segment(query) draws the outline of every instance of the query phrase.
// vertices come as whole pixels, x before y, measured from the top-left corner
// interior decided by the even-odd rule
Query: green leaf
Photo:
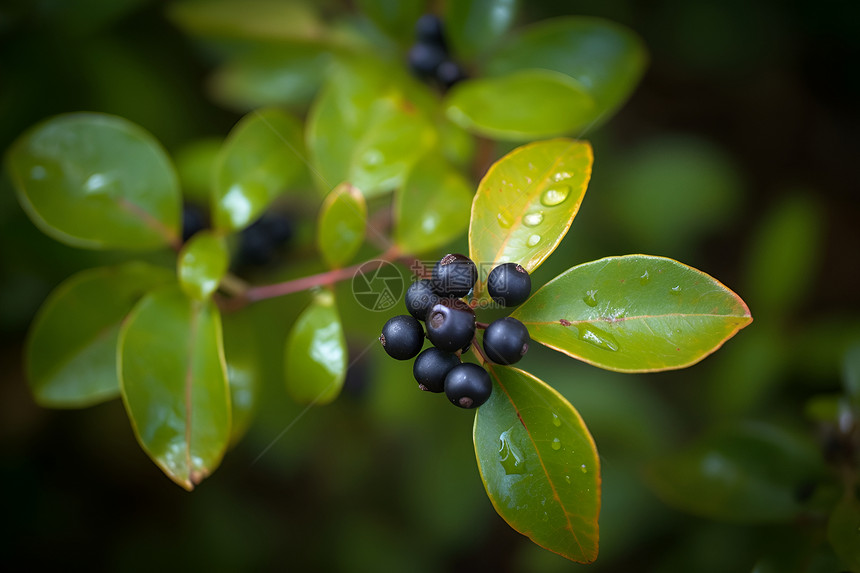
[[[445,28],[449,40],[458,58],[473,60],[478,56],[485,53],[501,39],[513,23],[517,9],[518,0],[472,0],[446,3]]]
[[[343,183],[334,188],[327,196],[320,210],[317,228],[317,239],[318,247],[329,267],[340,268],[354,257],[364,241],[367,218],[367,208],[365,199],[359,190],[348,183]]]
[[[437,134],[427,112],[433,101],[427,88],[416,84],[401,71],[382,63],[367,59],[345,66],[333,74],[310,110],[307,127],[308,147],[321,184],[328,190],[341,181],[349,181],[368,198],[388,192],[400,186],[414,163],[436,143]]]
[[[236,57],[217,70],[212,79],[210,85],[213,97],[228,107],[242,111],[273,105],[306,106],[321,85],[330,61],[330,54],[320,46],[287,44],[256,50]]]
[[[217,157],[223,144],[223,139],[218,137],[209,137],[192,141],[178,150],[174,156],[183,197],[187,201],[189,200],[200,205],[208,205],[211,197],[214,171]]]
[[[265,327],[261,329],[253,314],[245,312],[234,312],[223,315],[223,340],[230,394],[231,414],[231,425],[230,444],[235,445],[245,434],[252,423],[260,395],[262,379],[259,344],[259,336],[270,336]],[[260,335],[260,330],[266,334]]]
[[[536,68],[552,70],[566,75],[577,81],[594,100],[595,104],[590,121],[603,121],[629,97],[642,75],[647,63],[647,53],[640,38],[626,27],[603,19],[588,17],[565,17],[540,22],[525,29],[519,35],[508,40],[493,52],[486,64],[486,73],[490,76],[501,76],[515,71]]]
[[[846,351],[843,359],[842,380],[846,395],[852,401],[857,412],[860,413],[860,340],[851,345]]]
[[[525,140],[561,135],[572,132],[585,126],[595,117],[595,102],[577,81],[563,74],[551,70],[527,69],[496,77],[483,78],[461,82],[452,89],[446,100],[446,112],[449,118],[463,128],[494,139]]]
[[[206,300],[214,293],[227,270],[229,262],[229,257],[224,239],[209,231],[200,231],[191,238],[183,247],[179,254],[177,261],[177,273],[182,290],[190,297],[199,300]]]
[[[564,139],[555,139],[524,145],[509,153],[492,165],[480,183],[472,204],[469,237],[470,258],[478,264],[480,272],[479,281],[475,288],[476,295],[480,293],[490,269],[500,263],[513,262],[521,265],[531,273],[553,252],[568,230],[578,210],[590,179],[593,155],[590,145],[586,142]]]
[[[737,295],[709,275],[668,258],[643,255],[629,255],[602,259],[573,267],[546,284],[511,314],[526,325],[533,340],[595,366],[621,372],[646,372],[683,368],[696,363],[719,348],[724,342],[752,321],[749,309]]]
[[[310,5],[304,2],[285,2],[281,0],[245,0],[238,2],[231,0],[192,0],[172,3],[168,7],[168,15],[173,22],[190,34],[210,38],[230,39],[312,41],[318,39],[323,31],[322,24]]]
[[[253,222],[268,206],[273,200],[286,190],[303,169],[302,124],[292,116],[278,109],[271,108],[252,112],[244,117],[231,131],[217,159],[211,209],[214,229],[226,232],[236,232]]]
[[[125,119],[104,114],[76,113],[56,116],[33,127],[16,140],[7,155],[7,167],[21,204],[35,224],[44,232],[57,240],[76,247],[95,249],[152,249],[178,242],[180,221],[180,195],[176,174],[164,150],[151,134]]]
[[[395,226],[393,239],[401,251],[411,253],[429,252],[450,242],[461,235],[468,225],[469,211],[472,198],[471,183],[439,156],[431,154],[421,159],[410,172],[402,187],[396,191],[394,209]]]
[[[426,0],[357,0],[357,5],[362,14],[370,18],[379,29],[405,46],[413,42],[415,37],[415,23],[425,8]]]
[[[488,496],[499,515],[515,529],[539,545],[574,561],[588,563],[597,557],[601,482],[599,460],[594,442],[578,412],[555,390],[530,374],[514,368],[492,365],[487,362],[486,367],[494,381],[493,392],[488,402],[479,408],[475,420],[473,436],[479,468]]]
[[[287,340],[285,355],[285,374],[287,391],[293,399],[300,403],[320,405],[329,403],[339,395],[345,379],[347,364],[347,349],[339,314],[335,305],[334,295],[328,291],[323,291],[316,296],[295,322]]]
[[[823,470],[823,464],[814,444],[802,435],[761,423],[746,423],[723,429],[698,441],[687,449],[659,461],[651,467],[648,476],[651,486],[664,501],[685,511],[714,519],[748,523],[788,521],[796,517],[803,508],[796,494],[799,487],[813,479]]]
[[[217,468],[226,449],[230,438],[230,400],[222,341],[220,314],[212,301],[201,302],[189,298],[176,286],[158,290],[146,296],[138,303],[121,328],[118,352],[120,380],[123,400],[138,441],[149,456],[172,480],[187,490],[192,489]]]
[[[90,269],[77,273],[60,284],[46,299],[35,318],[29,333],[26,348],[26,366],[30,387],[37,402],[45,407],[72,408],[86,407],[119,396],[119,384],[117,376],[116,351],[120,323],[140,298],[149,290],[175,280],[169,270],[138,262],[131,262],[118,267]]]
[[[827,526],[827,534],[828,540],[838,556],[843,560],[845,566],[853,570],[860,570],[860,501],[848,492],[838,503],[831,514]]]

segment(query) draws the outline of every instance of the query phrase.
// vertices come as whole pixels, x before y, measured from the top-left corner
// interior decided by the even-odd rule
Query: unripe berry
[[[415,357],[420,351],[424,341],[424,331],[419,322],[414,317],[406,315],[399,315],[389,319],[383,327],[381,335],[379,339],[386,352],[392,357],[399,360],[406,360]]]
[[[463,254],[448,254],[439,261],[435,266],[433,273],[434,288],[440,296],[459,297],[466,296],[473,287],[478,275],[477,268],[474,262]]]
[[[452,368],[446,377],[444,384],[444,389],[447,397],[454,404],[460,407],[469,409],[478,407],[488,400],[492,391],[492,383],[488,373],[481,366],[471,363],[463,363]]]
[[[454,352],[463,348],[473,339],[475,331],[475,314],[469,305],[458,299],[448,298],[442,298],[429,312],[426,320],[427,336],[436,347],[449,352]]]
[[[405,294],[405,304],[407,309],[410,314],[419,320],[425,320],[428,313],[433,306],[439,302],[439,296],[435,294],[430,280],[422,279],[411,284],[408,288]]]
[[[527,351],[530,341],[528,330],[524,324],[516,319],[510,317],[506,317],[493,322],[486,328],[483,338],[483,346],[485,355],[492,362],[505,365],[510,365],[518,362]]]
[[[505,263],[494,268],[488,276],[487,287],[488,294],[498,303],[504,306],[516,306],[527,300],[531,292],[531,280],[529,274],[523,267],[515,263]]]
[[[444,391],[444,383],[447,373],[461,362],[456,354],[443,351],[437,348],[431,347],[420,353],[413,364],[413,374],[421,389],[429,392],[439,393]]]

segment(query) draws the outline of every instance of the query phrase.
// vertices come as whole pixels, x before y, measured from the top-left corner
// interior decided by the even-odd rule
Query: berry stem
[[[350,278],[363,266],[375,262],[373,261],[386,262],[398,258],[399,252],[396,246],[392,246],[375,259],[340,269],[335,269],[301,278],[273,284],[248,288],[245,292],[243,298],[249,303],[303,291],[316,286],[332,284]]]
[[[476,328],[479,329],[485,329],[488,327],[488,323],[480,322],[476,321],[475,324]]]
[[[484,353],[483,350],[477,340],[477,337],[474,337],[471,343],[475,353],[482,365],[486,364],[488,361],[488,359]]]

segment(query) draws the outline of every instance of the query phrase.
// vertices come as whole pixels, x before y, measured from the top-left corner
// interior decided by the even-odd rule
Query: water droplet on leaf
[[[529,227],[533,227],[538,225],[543,222],[544,217],[542,212],[538,211],[526,214],[523,218],[523,224]]]
[[[669,290],[671,294],[676,295],[680,295],[681,293],[681,289],[680,285],[676,285],[676,286],[670,288]]]
[[[561,421],[558,416],[557,414],[553,413],[553,415],[552,422],[554,426],[559,427],[561,426]]]
[[[500,435],[500,447],[499,452],[500,462],[507,475],[519,475],[525,473],[525,463],[523,457],[511,440],[511,435],[514,430],[513,426]]]
[[[578,326],[580,340],[588,343],[598,348],[611,351],[618,351],[619,347],[613,336],[594,326],[583,324]]]
[[[640,277],[640,284],[644,286],[645,285],[650,281],[650,277],[648,271],[646,270]]]
[[[573,175],[572,173],[564,171],[560,171],[555,173],[552,177],[553,181],[558,182],[571,178]]]
[[[580,470],[583,474],[587,473],[587,469],[585,464],[583,464],[580,466]]]
[[[541,203],[546,206],[555,206],[564,202],[570,194],[570,186],[559,186],[545,190],[541,197]]]
[[[565,475],[565,479],[566,483],[570,484],[571,482],[570,476],[569,475]]]
[[[561,442],[560,442],[559,438],[554,438],[551,444],[551,448],[556,451],[560,450],[561,446]]]
[[[541,236],[537,234],[533,234],[528,238],[527,243],[528,247],[533,247],[539,244],[541,240]]]
[[[363,165],[367,168],[372,168],[376,167],[380,165],[384,162],[384,156],[382,152],[375,148],[371,148],[364,153],[362,157],[362,161]]]
[[[598,303],[596,296],[598,290],[590,290],[585,293],[583,300],[587,305],[591,307],[595,307]]]
[[[507,214],[500,212],[497,215],[497,219],[500,226],[504,228],[510,228],[512,224],[511,218]]]

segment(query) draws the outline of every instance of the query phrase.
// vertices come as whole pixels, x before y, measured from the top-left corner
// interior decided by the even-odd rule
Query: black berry
[[[390,318],[383,327],[381,335],[379,339],[386,352],[392,357],[399,360],[406,360],[415,357],[422,348],[424,339],[424,331],[417,319],[407,315],[400,315]]]
[[[530,341],[529,333],[525,325],[512,317],[506,317],[493,322],[486,328],[483,338],[483,346],[485,354],[490,361],[500,364],[509,365],[518,362],[527,351]]]
[[[272,213],[265,213],[256,221],[241,232],[237,259],[240,265],[264,266],[273,262],[278,258],[280,248],[293,237],[293,225],[291,220],[282,214]]]
[[[446,377],[444,384],[444,389],[447,397],[454,404],[460,407],[469,409],[478,407],[488,400],[492,391],[492,383],[488,374],[481,366],[471,363],[463,363],[452,368]]]
[[[425,320],[428,313],[433,306],[438,303],[439,297],[434,292],[431,280],[423,279],[410,284],[405,294],[405,304],[408,311],[411,315],[420,320]]]
[[[458,299],[444,298],[432,307],[426,318],[427,336],[437,348],[450,352],[454,352],[463,348],[473,339],[475,331],[475,314],[469,305]]]
[[[478,276],[476,264],[463,254],[448,254],[436,263],[433,273],[434,288],[441,296],[458,297],[466,296],[471,290]]]
[[[419,43],[433,44],[443,48],[445,47],[445,42],[443,24],[439,17],[434,14],[424,14],[416,21],[415,28],[415,35]]]
[[[410,48],[408,55],[409,66],[414,73],[420,77],[429,78],[435,76],[438,67],[447,59],[447,55],[444,49],[436,45],[424,43],[417,43]]]
[[[199,207],[193,204],[185,204],[182,213],[182,240],[185,242],[198,232],[206,228],[208,224],[206,213]]]
[[[506,263],[496,267],[490,272],[487,284],[488,293],[495,301],[503,306],[515,306],[520,304],[528,298],[531,292],[531,280],[527,271],[520,265],[513,263]]]
[[[421,352],[415,360],[413,367],[413,374],[421,389],[429,392],[439,393],[444,391],[444,382],[447,375],[454,367],[461,363],[457,355],[452,353],[443,351],[437,348],[432,347]]]
[[[440,85],[446,89],[450,88],[457,83],[463,80],[467,77],[465,72],[459,64],[451,60],[446,60],[439,64],[436,70],[436,78]]]

